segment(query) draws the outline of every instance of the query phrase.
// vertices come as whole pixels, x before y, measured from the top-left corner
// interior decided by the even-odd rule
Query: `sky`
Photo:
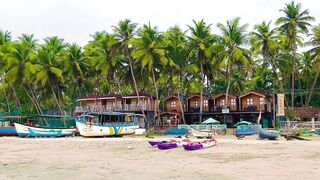
[[[240,22],[249,24],[248,31],[251,31],[254,25],[263,21],[263,20],[275,22],[278,17],[282,16],[280,9],[284,8],[285,4],[292,0],[0,0],[0,30],[6,30],[11,31],[15,40],[21,33],[34,34],[36,38],[40,40],[47,37],[54,36],[58,36],[69,43],[75,42],[83,46],[90,40],[90,34],[104,30],[111,32],[112,26],[117,25],[118,21],[123,19],[128,18],[135,22],[140,26],[149,22],[153,26],[157,26],[160,31],[166,31],[170,26],[179,25],[182,29],[187,30],[187,25],[193,25],[192,19],[197,21],[204,19],[208,24],[212,24],[212,29],[213,33],[220,33],[216,27],[217,23],[224,23],[228,20],[238,17],[242,18]],[[309,9],[311,15],[315,17],[316,21],[311,24],[320,24],[320,13],[319,9],[320,1],[316,0],[301,0],[296,2],[302,3],[302,9]]]

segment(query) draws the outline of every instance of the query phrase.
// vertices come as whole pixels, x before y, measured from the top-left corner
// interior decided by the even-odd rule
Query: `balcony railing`
[[[77,107],[76,106],[75,111],[76,113],[87,112],[98,112],[115,111],[139,111],[143,110],[144,111],[154,111],[153,106],[146,104],[140,105],[140,107],[136,104],[124,104],[122,105],[116,105],[112,106],[108,105],[98,106]]]

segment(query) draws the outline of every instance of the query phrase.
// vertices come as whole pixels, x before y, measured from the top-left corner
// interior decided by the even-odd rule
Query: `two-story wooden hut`
[[[221,93],[215,96],[214,97],[214,111],[217,112],[221,112],[223,108],[224,109],[226,108],[230,109],[228,110],[233,112],[238,111],[238,105],[237,96],[234,95],[229,93],[228,94],[227,103],[226,100],[226,93]]]
[[[165,97],[163,101],[164,103],[164,107],[163,112],[160,113],[161,120],[161,124],[164,126],[169,126],[173,127],[178,125],[178,124],[182,123],[182,111],[181,107],[182,107],[184,111],[184,96],[181,95],[179,100],[179,98],[178,95],[174,94],[175,95],[172,95]]]

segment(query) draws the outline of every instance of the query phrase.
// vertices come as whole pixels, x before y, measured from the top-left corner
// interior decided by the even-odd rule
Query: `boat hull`
[[[16,136],[18,135],[15,127],[0,127],[0,136]]]
[[[197,150],[211,147],[215,146],[217,143],[218,142],[214,139],[210,139],[212,140],[207,140],[202,142],[192,143],[191,143],[184,145],[183,146],[184,149],[189,151],[193,150]]]
[[[61,130],[55,131],[42,131],[34,130],[30,128],[28,128],[29,132],[31,137],[61,137],[62,133]]]
[[[68,128],[64,129],[60,128],[43,128],[28,126],[22,124],[16,123],[14,123],[17,133],[19,136],[20,137],[27,137],[31,136],[29,129],[31,129],[37,131],[45,132],[54,131],[61,131],[61,135],[59,136],[72,136],[76,131],[76,129],[74,128]]]
[[[177,148],[178,147],[177,143],[161,143],[157,145],[158,149],[163,150]]]
[[[213,130],[212,132],[208,131],[202,131],[197,129],[191,128],[192,135],[195,137],[200,138],[204,138],[211,137],[215,135],[215,133]]]
[[[137,126],[131,126],[111,125],[100,126],[96,125],[89,125],[79,121],[76,121],[76,125],[79,132],[81,136],[88,137],[94,137],[113,136],[118,136],[134,134],[135,132],[135,127]]]
[[[247,135],[252,135],[256,134],[256,131],[252,129],[236,129],[235,136],[236,134],[236,137],[246,136]]]
[[[264,139],[274,140],[278,138],[279,134],[279,133],[278,131],[274,131],[262,129],[260,129],[259,132],[259,138]]]

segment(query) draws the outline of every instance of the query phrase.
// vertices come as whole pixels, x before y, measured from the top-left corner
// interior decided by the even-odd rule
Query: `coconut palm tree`
[[[82,51],[81,47],[75,43],[72,44],[67,46],[65,58],[66,58],[66,62],[64,63],[65,67],[64,71],[72,84],[76,84],[77,93],[77,97],[79,97],[83,95],[83,91],[86,87],[84,85],[85,81],[85,73],[88,67],[88,65],[84,62],[85,58]]]
[[[300,3],[297,4],[293,1],[289,3],[282,9],[280,11],[284,13],[284,16],[277,19],[276,24],[281,26],[279,28],[282,33],[284,33],[287,37],[287,49],[291,52],[292,60],[291,65],[292,63],[291,82],[291,105],[292,109],[294,106],[294,102],[295,96],[294,97],[295,80],[295,74],[298,73],[296,68],[297,64],[296,59],[296,54],[298,46],[302,44],[302,39],[300,35],[302,34],[306,34],[309,32],[308,27],[311,27],[311,24],[309,22],[314,20],[314,17],[310,16],[309,17],[309,12],[308,10],[304,10],[300,9],[302,8]]]
[[[182,116],[182,120],[185,125],[184,109],[183,107],[184,103],[182,99],[181,98],[183,90],[182,89],[182,83],[187,80],[186,79],[187,73],[191,72],[196,73],[198,70],[198,66],[194,63],[190,63],[188,60],[188,56],[187,41],[185,33],[177,26],[170,28],[169,29],[164,35],[165,39],[168,58],[172,60],[174,64],[172,68],[167,68],[168,72],[166,73],[170,74],[171,73],[172,80],[177,82],[178,84],[178,91],[177,89],[179,101]],[[168,84],[167,82],[164,83]]]
[[[189,38],[190,45],[189,58],[192,59],[196,60],[200,67],[201,77],[201,82],[200,103],[200,122],[202,122],[203,100],[203,89],[205,77],[205,66],[207,67],[210,62],[208,52],[210,48],[215,41],[215,37],[211,33],[211,24],[207,25],[205,21],[203,20],[197,22],[193,20],[194,25],[193,27],[188,25],[189,31],[191,32],[191,36],[187,37]]]
[[[135,50],[132,55],[133,59],[135,59],[140,62],[142,70],[146,69],[148,73],[151,73],[151,75],[155,91],[157,103],[157,111],[158,123],[160,123],[159,97],[157,79],[156,81],[156,76],[160,71],[160,69],[168,64],[169,60],[166,56],[166,51],[164,47],[163,40],[163,34],[159,33],[156,27],[151,27],[149,22],[148,26],[145,24],[142,28],[138,30],[138,38],[133,39],[132,43],[135,48]]]
[[[229,21],[228,20],[226,26],[220,23],[217,25],[220,30],[222,34],[220,37],[221,39],[221,43],[224,47],[224,56],[221,64],[225,67],[225,71],[227,82],[226,97],[225,102],[228,102],[228,95],[230,88],[233,73],[236,71],[250,72],[251,69],[250,66],[252,63],[250,56],[250,52],[246,48],[242,47],[247,43],[247,36],[246,32],[247,24],[243,25],[240,25],[240,18],[236,18]],[[227,108],[227,103],[225,103],[225,108]]]
[[[131,20],[127,19],[119,21],[118,26],[113,26],[116,38],[120,44],[120,50],[125,57],[127,61],[129,64],[131,77],[134,85],[134,89],[137,95],[138,99],[138,106],[144,114],[143,108],[142,110],[141,104],[138,87],[137,84],[134,72],[133,65],[134,64],[133,60],[131,56],[131,50],[129,47],[130,44],[134,36],[136,29],[137,25],[136,23],[132,23]]]
[[[38,54],[38,59],[35,66],[37,70],[35,77],[35,83],[40,83],[44,87],[48,87],[51,91],[57,106],[58,106],[59,113],[62,113],[62,92],[63,84],[65,79],[63,75],[64,71],[63,70],[63,64],[65,53],[66,44],[62,41],[64,40],[56,37],[45,38],[45,43],[39,47]]]
[[[315,26],[312,31],[311,38],[309,44],[314,46],[313,47],[308,53],[312,54],[311,55],[312,62],[307,63],[310,64],[314,67],[315,72],[315,76],[311,87],[310,92],[305,104],[307,106],[309,105],[315,88],[317,83],[320,71],[320,26]]]

